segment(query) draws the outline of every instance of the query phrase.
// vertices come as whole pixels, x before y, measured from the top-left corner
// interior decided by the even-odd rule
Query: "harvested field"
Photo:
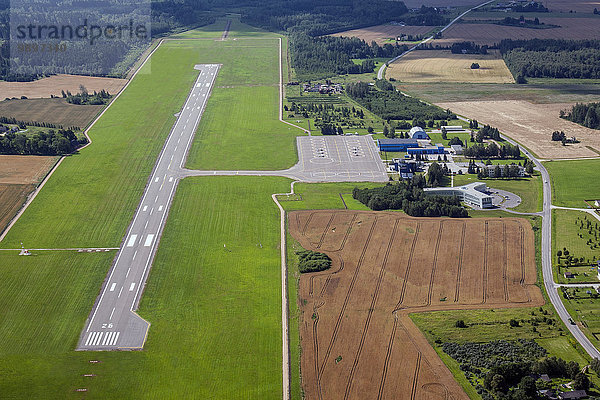
[[[303,388],[307,399],[464,399],[468,398],[421,333],[408,317],[408,313],[435,310],[536,306],[544,303],[541,293],[536,285],[536,272],[533,233],[528,221],[515,218],[465,220],[444,218],[434,219],[406,217],[401,213],[348,211],[296,211],[289,214],[289,227],[292,235],[304,248],[327,253],[334,260],[330,270],[301,276],[299,286],[299,307],[302,313],[300,328],[302,351],[301,363]]]
[[[97,77],[75,75],[60,74],[30,82],[10,82],[0,81],[0,92],[3,99],[8,98],[25,96],[29,98],[48,98],[52,95],[61,96],[61,90],[68,91],[75,93],[79,92],[80,85],[84,85],[90,93],[94,91],[107,90],[110,94],[114,94],[118,93],[128,80],[124,79]]]
[[[389,25],[380,25],[359,29],[350,30],[333,34],[330,36],[347,37],[357,37],[369,44],[373,41],[377,42],[378,44],[382,44],[390,39],[394,39],[398,36],[407,35],[424,35],[431,31],[434,28],[430,26],[407,26]]]
[[[0,232],[2,232],[6,226],[19,210],[29,195],[37,186],[56,162],[58,157],[20,156],[4,155],[0,155]]]
[[[423,51],[413,51],[390,65],[386,71],[386,77],[396,79],[402,82],[426,83],[435,82],[474,83],[514,83],[513,77],[502,58],[496,53],[485,55],[453,54],[448,50],[425,50]],[[472,63],[478,63],[481,67],[477,69],[470,69]]]
[[[488,124],[496,127],[502,132],[525,146],[532,151],[539,157],[545,159],[558,159],[588,157],[597,157],[600,152],[600,131],[590,129],[563,119],[559,118],[559,111],[565,109],[570,109],[572,104],[559,103],[551,104],[534,104],[526,101],[512,100],[510,101],[479,101],[436,103],[439,107],[448,108],[454,112],[469,118],[476,119],[481,123]],[[551,135],[554,130],[564,131],[567,136],[575,136],[581,143],[564,146],[559,142],[551,142]]]
[[[76,105],[68,103],[65,99],[61,98],[48,99],[42,99],[6,100],[0,102],[0,116],[12,118],[28,122],[34,121],[39,122],[44,122],[56,124],[66,127],[76,126],[82,128],[86,127],[103,108],[103,105]]]
[[[540,21],[547,24],[560,25],[560,28],[542,29],[535,29],[489,24],[459,23],[452,26],[445,31],[442,38],[432,41],[433,45],[450,45],[455,42],[467,41],[471,41],[481,45],[485,44],[492,45],[499,42],[504,39],[600,39],[600,18],[540,18]]]
[[[564,0],[550,0],[543,4],[551,10],[551,11],[556,12],[568,12],[572,10],[576,12],[588,13],[592,12],[594,8],[600,8],[600,1],[590,0],[580,0],[576,1]]]

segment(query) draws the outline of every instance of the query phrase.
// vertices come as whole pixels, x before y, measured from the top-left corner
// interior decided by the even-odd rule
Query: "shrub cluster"
[[[330,268],[332,261],[327,255],[323,253],[305,250],[295,252],[298,256],[299,262],[298,266],[301,273],[316,272],[325,270]]]

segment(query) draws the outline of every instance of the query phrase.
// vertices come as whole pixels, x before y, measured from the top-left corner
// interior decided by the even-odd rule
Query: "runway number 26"
[[[107,329],[113,328],[113,323],[106,323],[102,324],[102,329],[106,329],[109,328]]]

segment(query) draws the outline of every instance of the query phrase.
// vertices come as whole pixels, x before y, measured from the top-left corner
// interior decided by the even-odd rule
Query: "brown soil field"
[[[448,50],[425,50],[421,51],[413,51],[390,65],[386,71],[386,76],[393,78],[401,82],[413,82],[417,83],[434,82],[479,83],[514,83],[514,79],[502,58],[495,52],[485,55],[453,54]],[[477,69],[470,69],[472,63],[478,63],[481,67]]]
[[[82,83],[90,93],[94,91],[106,90],[111,94],[116,94],[126,84],[127,80],[123,79],[72,75],[60,74],[30,82],[10,82],[0,81],[0,92],[2,99],[8,98],[25,96],[29,98],[48,98],[52,95],[61,96],[61,90],[70,91],[77,94]]]
[[[408,317],[409,313],[437,310],[536,306],[543,304],[542,295],[537,285],[533,232],[528,221],[516,218],[462,219],[436,218],[414,218],[391,212],[331,211],[309,211],[293,211],[289,215],[289,228],[292,235],[304,248],[327,253],[334,260],[329,271],[301,275],[300,279],[298,304],[302,314],[300,325],[302,384],[307,399],[464,399],[468,398],[426,339]]]
[[[28,122],[32,121],[52,123],[68,127],[75,126],[81,128],[85,128],[104,107],[103,105],[76,105],[68,103],[64,98],[45,99],[30,99],[6,100],[0,102],[0,116],[12,118]]]
[[[600,1],[588,0],[580,0],[576,1],[564,0],[549,0],[543,4],[553,12],[568,12],[572,10],[578,13],[592,13],[594,8],[600,9]]]
[[[333,34],[330,36],[347,37],[357,37],[364,40],[369,45],[373,40],[379,44],[385,43],[389,38],[394,39],[398,36],[405,35],[424,35],[431,31],[434,27],[428,26],[408,26],[386,25],[379,25],[365,28],[346,31]]]
[[[477,119],[480,123],[489,124],[497,128],[502,132],[525,146],[542,159],[557,159],[587,157],[597,157],[600,152],[600,131],[590,129],[560,118],[559,111],[569,109],[573,105],[568,103],[542,104],[534,104],[526,101],[512,100],[509,101],[478,101],[435,103],[441,107],[449,109],[468,118]],[[551,135],[554,130],[564,131],[567,136],[575,136],[581,143],[564,146],[559,142],[551,142]],[[592,147],[595,151],[586,146]]]
[[[560,28],[542,29],[535,29],[497,25],[493,24],[477,24],[461,23],[455,24],[443,33],[443,38],[432,41],[433,45],[449,45],[455,42],[466,41],[471,41],[483,45],[483,44],[492,45],[499,42],[504,39],[600,39],[600,18],[541,18],[540,21],[547,24],[560,25]]]
[[[30,193],[34,191],[37,186],[56,162],[58,157],[19,156],[5,155],[0,155],[0,232],[2,232],[7,225],[23,205]]]

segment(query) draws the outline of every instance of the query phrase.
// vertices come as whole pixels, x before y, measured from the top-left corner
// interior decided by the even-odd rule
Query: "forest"
[[[351,83],[347,85],[346,90],[347,94],[370,111],[386,120],[411,120],[415,119],[434,120],[443,120],[456,118],[449,110],[444,110],[436,106],[426,104],[415,98],[404,96],[392,86],[390,90],[380,90],[364,82]]]
[[[17,133],[7,133],[0,138],[0,154],[19,155],[63,155],[71,153],[81,146],[87,143],[87,138],[84,136],[79,140],[71,129],[67,130],[61,129],[57,131],[53,130],[28,135]]]
[[[593,129],[600,129],[600,103],[596,102],[587,104],[579,103],[575,104],[568,113],[561,110],[560,117],[587,127]],[[556,140],[564,140],[564,134]],[[553,135],[553,140],[555,140]]]
[[[412,180],[406,180],[393,184],[389,183],[382,187],[359,189],[361,188],[354,188],[353,193],[353,198],[361,202],[371,209],[376,211],[381,210],[402,210],[410,216],[419,217],[434,217],[447,216],[457,218],[463,218],[468,217],[467,210],[460,204],[460,200],[456,197],[427,196],[423,190],[425,186],[425,178],[420,175],[415,175]]]
[[[600,78],[600,40],[571,40],[549,39],[533,39],[531,40],[502,40],[498,46],[508,67],[515,78],[522,77],[571,78],[594,79]]]

